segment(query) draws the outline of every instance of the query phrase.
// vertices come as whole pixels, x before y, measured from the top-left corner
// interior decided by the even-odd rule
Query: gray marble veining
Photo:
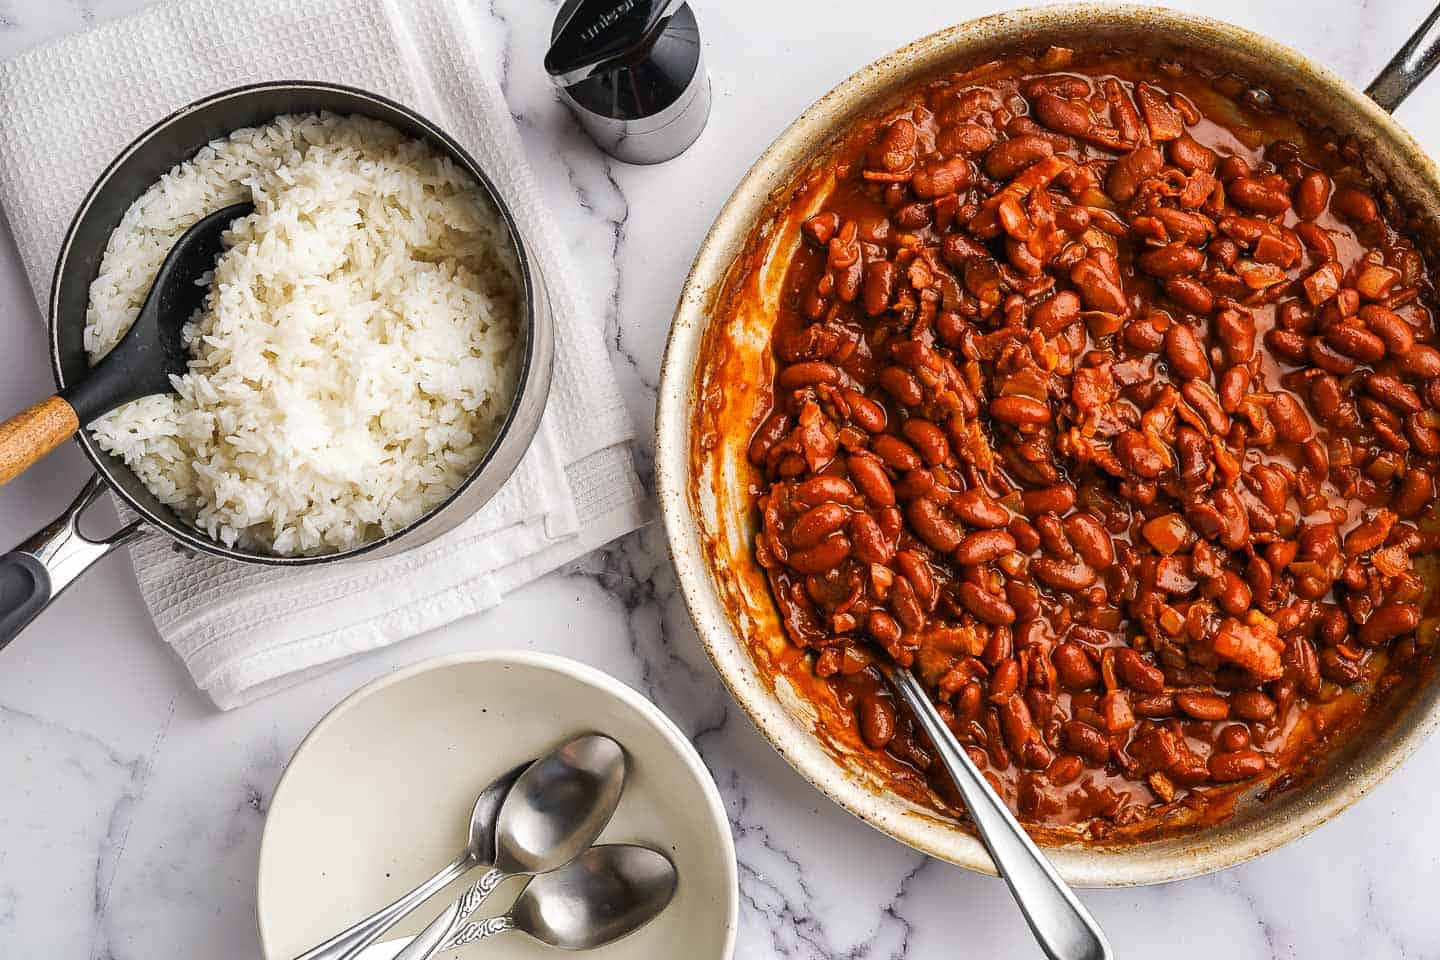
[[[492,612],[359,660],[245,710],[216,715],[156,639],[124,559],[116,558],[61,600],[0,665],[0,956],[140,960],[158,955],[253,960],[255,859],[267,803],[286,759],[309,727],[351,688],[406,663],[450,651],[517,644],[577,657],[642,690],[672,716],[698,745],[726,800],[740,862],[742,903],[739,959],[866,960],[1037,955],[1001,883],[927,860],[848,817],[790,771],[728,699],[690,629],[659,528],[651,526],[526,589]],[[532,164],[575,256],[636,422],[648,427],[668,320],[692,255],[717,210],[755,156],[807,104],[861,65],[919,34],[1000,8],[1000,4],[889,0],[885,22],[874,23],[860,0],[696,0],[716,96],[709,128],[689,153],[660,167],[630,167],[605,158],[585,138],[547,83],[539,64],[555,0],[475,0]],[[1440,819],[1429,813],[1440,782],[1440,744],[1431,744],[1358,807],[1299,843],[1226,873],[1164,887],[1084,893],[1121,956],[1409,959],[1440,956],[1440,914],[1429,901],[1440,876]],[[1276,0],[1270,3],[1175,2],[1280,37],[1363,85],[1427,11],[1425,0]],[[7,236],[0,236],[0,409],[17,408],[49,385],[38,315]],[[142,0],[0,0],[0,58],[137,8]],[[68,449],[7,488],[0,500],[0,543],[14,543],[67,502],[85,473],[78,453]],[[1399,115],[1424,143],[1440,152],[1440,79],[1421,90]]]

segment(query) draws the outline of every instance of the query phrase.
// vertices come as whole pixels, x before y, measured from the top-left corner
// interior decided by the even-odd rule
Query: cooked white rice
[[[185,329],[190,371],[173,380],[176,394],[145,397],[104,416],[91,427],[100,447],[120,456],[158,498],[219,542],[293,556],[343,551],[403,528],[449,496],[490,447],[513,397],[518,367],[520,281],[503,223],[471,178],[444,156],[384,124],[364,118],[320,114],[280,117],[263,127],[240,130],[171,170],[131,206],[110,238],[90,299],[84,342],[92,364],[114,347],[133,322],[164,257],[181,233],[206,213],[252,196],[257,209],[229,232],[204,305]]]

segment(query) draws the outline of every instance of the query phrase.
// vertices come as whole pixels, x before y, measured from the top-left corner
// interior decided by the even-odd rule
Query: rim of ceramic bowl
[[[719,826],[724,845],[721,858],[725,865],[727,898],[726,937],[722,955],[732,957],[738,930],[738,867],[730,824],[717,784],[690,740],[660,708],[629,685],[592,666],[556,654],[519,650],[497,650],[459,653],[422,660],[364,684],[327,711],[295,748],[276,786],[273,797],[279,798],[293,769],[309,747],[335,723],[375,693],[420,675],[450,668],[458,665],[491,662],[540,668],[610,694],[650,723],[699,783],[706,798],[708,817]],[[277,957],[267,931],[260,886],[266,873],[267,857],[275,856],[267,819],[262,834],[257,870],[256,927],[263,956]]]
[[[656,416],[656,479],[659,502],[681,591],[703,645],[735,701],[787,762],[832,801],[877,829],[923,853],[991,876],[996,872],[978,837],[858,782],[796,720],[763,681],[719,594],[691,500],[691,421],[703,342],[727,273],[777,194],[807,162],[853,123],[907,85],[990,54],[1069,31],[1073,37],[1098,24],[1122,32],[1154,27],[1163,42],[1203,50],[1234,49],[1236,60],[1273,64],[1270,71],[1336,99],[1335,112],[1356,118],[1356,129],[1378,134],[1409,169],[1407,183],[1435,204],[1440,196],[1440,173],[1418,144],[1388,113],[1334,72],[1269,37],[1218,20],[1164,8],[1122,4],[1077,3],[1012,11],[969,21],[930,34],[865,66],[807,108],[756,160],[722,208],[699,249],[680,296],[661,369]],[[1429,703],[1414,702],[1397,732],[1317,796],[1304,799],[1285,820],[1244,826],[1219,839],[1202,832],[1176,835],[1148,844],[1097,849],[1078,842],[1047,847],[1047,853],[1066,880],[1078,886],[1132,886],[1184,879],[1236,865],[1306,835],[1358,801],[1408,758],[1440,722],[1440,707],[1432,694]]]
[[[132,156],[169,132],[178,122],[198,113],[226,110],[230,105],[288,91],[335,95],[370,104],[414,124],[431,144],[473,177],[505,225],[519,269],[522,305],[518,319],[524,339],[514,395],[508,401],[504,417],[490,445],[476,465],[443,500],[397,531],[339,552],[313,555],[273,555],[226,546],[178,517],[172,523],[141,502],[114,475],[134,475],[124,463],[100,450],[88,429],[81,428],[75,437],[88,461],[110,490],[143,518],[148,529],[158,532],[197,552],[252,565],[299,567],[386,556],[437,537],[483,507],[514,473],[537,432],[550,393],[554,348],[553,319],[542,268],[508,203],[478,160],[446,129],[409,105],[355,86],[324,81],[267,80],[224,89],[193,100],[157,120],[122,148],[97,176],[69,221],[54,267],[47,309],[47,333],[52,375],[59,389],[66,385],[60,339],[62,283],[69,272],[87,268],[72,262],[73,247],[89,212],[108,191],[119,190],[117,179]],[[470,503],[478,487],[494,487],[482,501]],[[201,142],[190,149],[187,159],[207,145]],[[422,540],[415,536],[427,527],[435,529]],[[309,111],[328,109],[317,105]]]

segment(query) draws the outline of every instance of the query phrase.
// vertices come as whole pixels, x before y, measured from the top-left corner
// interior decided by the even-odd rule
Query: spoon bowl
[[[467,854],[472,865],[494,866],[496,853],[496,834],[498,818],[505,801],[519,778],[533,765],[534,761],[525,761],[511,769],[489,784],[478,796],[472,809],[468,833]]]
[[[575,738],[536,762],[521,776],[505,799],[495,826],[495,869],[508,875],[545,873],[572,861],[596,840],[618,806],[626,772],[625,754],[619,743],[604,735],[591,734]]]
[[[591,848],[566,867],[537,877],[528,884],[510,911],[517,929],[550,946],[567,950],[593,949],[629,935],[659,914],[672,900],[679,879],[675,867],[666,856],[648,848],[630,845],[610,845]]]
[[[551,947],[573,951],[599,948],[634,933],[661,913],[674,897],[679,875],[671,859],[653,849],[619,843],[589,848],[565,866],[532,879],[506,915],[470,920],[486,897],[484,880],[478,882],[396,952],[385,944],[361,955],[360,960],[427,960],[441,951],[449,951],[517,929]]]

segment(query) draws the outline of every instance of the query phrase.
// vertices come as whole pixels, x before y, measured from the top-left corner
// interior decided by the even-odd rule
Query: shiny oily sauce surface
[[[1226,80],[1196,76],[1172,64],[1048,51],[929,83],[882,119],[863,122],[833,156],[826,199],[805,221],[773,332],[774,406],[759,411],[748,455],[758,472],[756,550],[788,636],[857,722],[865,744],[894,758],[897,790],[927,783],[952,807],[960,804],[925,742],[882,685],[872,659],[884,656],[913,668],[972,757],[1025,822],[1107,838],[1225,817],[1239,788],[1292,776],[1431,654],[1417,639],[1426,592],[1415,562],[1437,548],[1425,526],[1440,469],[1440,362],[1426,262],[1386,214],[1351,145],[1304,131],[1286,116],[1227,96]]]

